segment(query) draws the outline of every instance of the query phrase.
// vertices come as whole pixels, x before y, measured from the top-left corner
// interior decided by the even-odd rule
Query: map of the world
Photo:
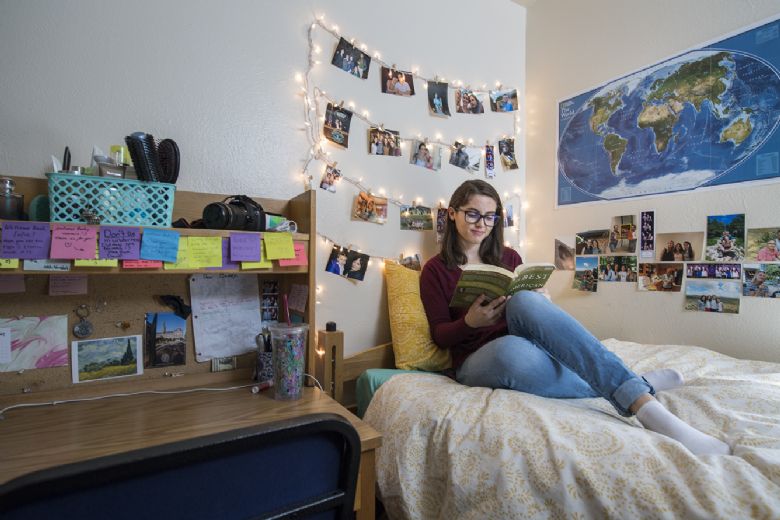
[[[776,20],[707,46],[685,53],[559,103],[558,180],[558,205],[611,200],[697,189],[719,185],[780,178],[780,132],[776,132],[780,117],[780,21]]]

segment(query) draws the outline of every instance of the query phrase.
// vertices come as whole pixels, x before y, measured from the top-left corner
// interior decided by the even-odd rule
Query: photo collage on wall
[[[574,257],[574,277],[571,288],[585,292],[597,292],[599,285],[606,282],[633,282],[638,291],[684,293],[682,308],[689,311],[739,314],[742,297],[755,297],[780,299],[780,227],[746,228],[745,214],[712,215],[707,217],[704,231],[656,233],[656,215],[654,211],[643,211],[636,222],[633,215],[614,216],[608,228],[583,231],[575,234],[573,248],[563,239],[556,239],[554,244],[556,267],[565,270],[571,267],[570,254]]]

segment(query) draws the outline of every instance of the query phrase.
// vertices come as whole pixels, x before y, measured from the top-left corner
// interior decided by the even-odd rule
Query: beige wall
[[[338,25],[341,33],[403,69],[418,67],[423,76],[458,80],[477,89],[497,83],[518,88],[524,108],[525,9],[506,0],[487,0],[463,8],[445,0],[428,1],[400,0],[383,4],[350,0],[227,1],[139,0],[131,4],[117,0],[0,1],[0,174],[39,176],[50,169],[50,156],[70,145],[75,166],[88,162],[93,144],[106,149],[137,129],[177,140],[183,161],[178,186],[182,190],[288,198],[304,190],[300,168],[310,149],[304,130],[303,101],[294,74],[304,72],[308,55],[307,30],[314,17],[323,14],[328,26]],[[417,97],[401,98],[380,93],[379,69],[373,64],[367,81],[357,79],[329,65],[337,40],[319,29],[313,40],[323,49],[311,80],[335,99],[354,104],[359,112],[368,111],[370,119],[406,136],[440,137],[443,142],[472,139],[477,147],[513,132],[515,114],[458,115],[445,120],[429,116],[423,84],[416,84]],[[332,319],[344,332],[347,355],[390,340],[382,263],[372,262],[362,284],[324,272],[330,245],[317,240],[318,329]],[[327,147],[343,173],[377,192],[434,207],[467,178],[484,178],[484,172],[473,174],[446,164],[449,152],[443,153],[443,170],[434,173],[409,164],[408,158],[372,157],[367,154],[367,126],[353,118],[348,151]],[[373,256],[392,257],[419,252],[427,258],[438,250],[433,232],[400,231],[398,206],[390,206],[387,225],[351,221],[348,213],[358,189],[343,181],[335,194],[317,189],[318,230],[339,243]],[[517,143],[521,169],[505,173],[498,165],[495,185],[501,194],[523,190],[523,133]],[[515,246],[522,240],[520,227],[508,235]],[[325,166],[316,162],[310,172],[318,179]]]
[[[527,161],[528,177],[526,189],[529,204],[527,228],[527,256],[530,261],[552,261],[554,237],[569,236],[580,230],[607,228],[613,216],[639,213],[649,209],[655,209],[657,233],[704,231],[708,215],[746,212],[749,227],[779,226],[780,183],[737,187],[620,202],[555,209],[555,162],[557,131],[557,102],[752,24],[780,14],[780,0],[659,0],[651,2],[640,0],[544,0],[527,4]],[[555,302],[581,320],[598,338],[612,337],[647,343],[697,344],[737,357],[780,361],[780,306],[776,300],[743,299],[740,315],[732,316],[682,312],[683,295],[637,293],[634,287],[626,284],[604,284],[595,295],[570,291],[572,272],[556,272],[551,288]]]

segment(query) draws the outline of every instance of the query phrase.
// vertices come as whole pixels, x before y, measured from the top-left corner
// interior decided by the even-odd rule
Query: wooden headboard
[[[354,410],[356,405],[355,383],[358,377],[366,370],[370,368],[395,368],[395,364],[392,346],[392,343],[386,343],[360,352],[349,357],[345,357],[342,361],[342,366],[339,376],[336,381],[336,385],[341,385],[342,390],[341,395],[341,403],[348,408]]]

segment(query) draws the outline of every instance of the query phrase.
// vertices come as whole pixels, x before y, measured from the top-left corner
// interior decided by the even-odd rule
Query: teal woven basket
[[[50,204],[51,222],[63,222],[86,223],[82,213],[85,209],[96,214],[102,225],[133,225],[153,227],[170,227],[174,202],[175,188],[173,184],[56,173],[47,173]]]

